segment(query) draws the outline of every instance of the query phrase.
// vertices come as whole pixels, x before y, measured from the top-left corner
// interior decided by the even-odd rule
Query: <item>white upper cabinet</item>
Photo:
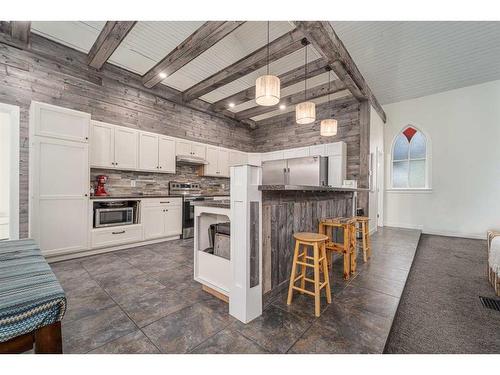
[[[305,157],[309,156],[309,147],[303,147],[299,148],[287,149],[283,151],[283,158],[286,159]]]
[[[248,153],[247,155],[246,153],[247,162],[248,164],[256,166],[261,166],[262,158],[262,154],[258,153]]]
[[[327,156],[326,144],[319,144],[321,145],[317,145],[309,146],[309,156]]]
[[[206,146],[206,160],[208,164],[204,165],[203,173],[205,176],[224,177],[229,177],[229,151],[218,147],[210,146]]]
[[[229,166],[232,166],[245,164],[248,162],[248,158],[246,153],[239,151],[234,150],[230,150],[229,153]]]
[[[115,167],[121,169],[137,169],[138,165],[138,132],[134,130],[126,128],[120,127],[115,127],[114,151],[115,155]]]
[[[219,149],[218,160],[218,171],[219,176],[229,177],[229,154],[228,150],[223,149]]]
[[[206,159],[207,163],[204,167],[204,175],[207,176],[217,176],[218,174],[218,157],[219,151],[217,147],[207,146],[206,153]]]
[[[262,162],[266,161],[275,160],[280,160],[284,159],[284,152],[282,151],[273,151],[275,152],[271,152],[263,153],[261,156],[261,160]]]
[[[196,143],[192,143],[192,155],[200,158],[205,159],[206,157],[206,150],[207,146],[202,144]]]
[[[90,114],[65,108],[37,102],[32,102],[30,118],[32,119],[34,125],[32,128],[34,135],[88,143],[89,136]]]
[[[162,136],[160,136],[158,142],[158,161],[160,172],[176,173],[176,156],[175,152],[176,148],[175,140],[173,138]]]
[[[186,140],[176,139],[176,156],[192,156],[204,159],[206,158],[207,147],[206,145]]]
[[[90,149],[91,165],[95,167],[112,168],[114,167],[114,126],[112,125],[95,121],[92,120]]]
[[[192,154],[192,142],[185,140],[177,140],[176,143],[176,155],[179,156],[191,156]]]
[[[139,138],[139,169],[142,170],[154,171],[158,171],[159,167],[158,157],[159,147],[159,136],[155,134],[147,133],[140,133]]]
[[[346,143],[342,141],[339,142],[331,143],[326,144],[326,155],[328,156],[337,155],[341,155],[345,154],[346,147]]]

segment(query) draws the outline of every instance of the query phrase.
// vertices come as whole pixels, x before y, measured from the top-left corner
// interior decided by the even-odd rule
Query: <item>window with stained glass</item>
[[[426,166],[427,144],[425,136],[419,131],[412,127],[407,127],[397,136],[393,144],[392,157],[392,188],[423,188],[427,187],[426,180]]]

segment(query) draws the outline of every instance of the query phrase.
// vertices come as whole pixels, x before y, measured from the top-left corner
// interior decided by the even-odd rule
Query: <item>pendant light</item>
[[[296,122],[299,124],[309,124],[314,122],[316,118],[315,109],[315,103],[311,101],[307,101],[307,44],[307,40],[302,40],[305,45],[305,77],[304,84],[305,82],[304,97],[304,102],[299,103],[296,107]]]
[[[338,128],[337,120],[333,118],[332,114],[331,118],[325,119],[321,121],[320,126],[320,135],[323,136],[335,136],[337,133],[337,126]],[[330,100],[331,84],[331,71],[329,68],[329,84],[328,101],[329,105],[331,104]]]
[[[256,97],[255,99],[257,104],[263,106],[272,106],[278,104],[280,100],[280,79],[276,76],[269,74],[269,45],[270,39],[269,37],[270,23],[268,20],[267,27],[267,71],[266,75],[261,76],[257,78],[256,83],[256,87],[255,91]]]

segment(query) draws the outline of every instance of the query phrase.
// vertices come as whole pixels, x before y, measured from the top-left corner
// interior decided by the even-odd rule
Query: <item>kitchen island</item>
[[[316,186],[275,185],[262,185],[258,187],[262,194],[262,255],[264,304],[288,286],[294,245],[293,233],[298,232],[317,232],[320,219],[328,217],[351,217],[355,213],[357,193],[369,191],[367,189],[359,188]]]
[[[204,290],[228,302],[231,282],[231,265],[230,257],[225,256],[221,256],[215,251],[214,237],[211,238],[211,225],[223,223],[227,223],[231,221],[230,202],[226,200],[221,200],[217,201],[203,201],[190,203],[194,206],[194,279],[202,284]]]

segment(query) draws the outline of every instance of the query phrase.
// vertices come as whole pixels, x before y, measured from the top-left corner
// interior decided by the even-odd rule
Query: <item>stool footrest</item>
[[[297,290],[297,291],[305,293],[312,296],[315,296],[315,293],[308,290],[304,289],[301,288],[296,286],[292,286],[292,289]]]

